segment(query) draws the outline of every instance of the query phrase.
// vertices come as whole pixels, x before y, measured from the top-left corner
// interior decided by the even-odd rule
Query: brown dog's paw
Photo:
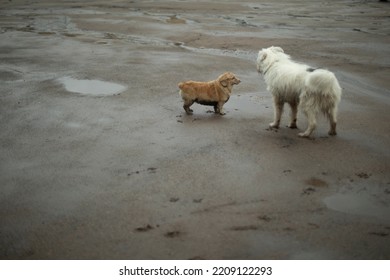
[[[192,115],[193,114],[193,110],[186,106],[183,106],[183,107],[185,111],[188,115]]]

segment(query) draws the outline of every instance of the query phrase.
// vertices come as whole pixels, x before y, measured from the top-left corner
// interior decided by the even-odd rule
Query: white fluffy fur
[[[273,128],[279,128],[284,103],[289,103],[292,112],[291,117],[290,128],[297,128],[296,124],[298,107],[303,110],[308,119],[308,127],[305,132],[297,134],[302,137],[309,137],[316,126],[316,116],[320,111],[330,120],[330,126],[329,135],[336,135],[337,112],[337,108],[341,98],[342,91],[334,74],[328,70],[318,69],[314,69],[307,65],[297,63],[291,60],[289,55],[285,54],[282,48],[278,47],[271,47],[260,50],[257,59],[257,70],[263,74],[268,90],[272,93],[274,101],[274,122],[269,125]]]

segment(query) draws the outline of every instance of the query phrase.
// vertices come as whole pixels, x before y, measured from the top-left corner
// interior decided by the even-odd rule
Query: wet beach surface
[[[390,259],[390,254],[390,69],[390,4],[376,1],[187,1],[12,1],[0,3],[0,258],[5,259]],[[272,99],[261,76],[256,72],[255,61],[258,50],[272,45],[281,47],[294,59],[316,67],[327,68],[335,73],[344,89],[339,111],[338,136],[329,138],[327,121],[320,117],[312,140],[298,138],[296,134],[306,128],[306,118],[298,114],[298,130],[287,129],[289,108],[285,108],[281,129],[267,129],[273,117]],[[211,107],[194,105],[194,115],[185,115],[176,84],[186,80],[209,81],[226,71],[233,71],[243,82],[233,88],[233,95],[225,106],[226,116],[210,114]]]

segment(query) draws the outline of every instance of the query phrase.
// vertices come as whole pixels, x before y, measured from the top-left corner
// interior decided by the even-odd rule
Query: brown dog
[[[214,111],[219,114],[224,115],[223,109],[222,108],[225,103],[229,100],[233,85],[239,84],[241,82],[232,72],[227,72],[219,76],[216,80],[206,82],[202,82],[188,81],[180,83],[178,85],[180,89],[180,94],[184,102],[183,107],[187,114],[192,114],[193,110],[189,107],[195,102],[202,105],[214,106]]]

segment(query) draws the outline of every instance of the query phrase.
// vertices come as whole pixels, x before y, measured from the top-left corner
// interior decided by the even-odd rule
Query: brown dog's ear
[[[221,80],[220,79],[220,83],[223,87],[227,87],[228,85],[228,78],[226,78]]]
[[[230,73],[226,72],[222,74],[218,77],[218,81],[223,87],[227,87],[228,86],[229,74]]]

